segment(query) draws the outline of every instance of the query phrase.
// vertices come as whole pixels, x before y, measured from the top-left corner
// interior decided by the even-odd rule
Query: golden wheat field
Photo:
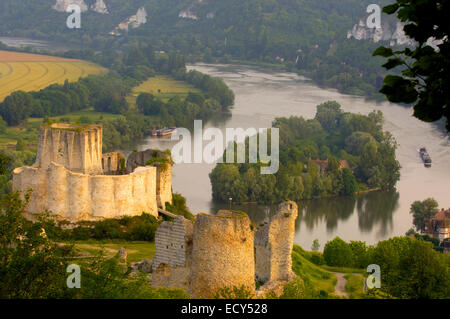
[[[66,79],[70,81],[76,81],[81,77],[91,74],[99,74],[106,73],[107,69],[93,63],[85,61],[33,54],[5,51],[0,50],[0,101],[13,92],[18,90],[29,91],[36,91],[55,83],[63,84]]]

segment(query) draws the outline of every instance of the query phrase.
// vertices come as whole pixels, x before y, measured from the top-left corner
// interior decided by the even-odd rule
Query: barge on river
[[[167,128],[156,130],[154,130],[150,131],[150,135],[153,136],[160,136],[158,137],[171,135],[175,133],[176,133],[176,127],[169,127],[171,128]]]
[[[420,148],[419,152],[423,162],[426,167],[431,167],[432,160],[425,147],[421,147],[423,148]]]

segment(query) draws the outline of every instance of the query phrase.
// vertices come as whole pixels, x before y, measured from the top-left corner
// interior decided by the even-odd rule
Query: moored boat
[[[150,133],[151,136],[165,136],[173,134],[176,132],[176,127],[168,127],[170,128],[166,128],[157,130],[152,130]]]

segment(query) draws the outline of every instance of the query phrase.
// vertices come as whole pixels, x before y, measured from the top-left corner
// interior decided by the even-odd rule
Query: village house
[[[439,239],[440,243],[445,240],[443,239],[450,238],[450,209],[446,210],[442,209],[437,214],[428,219],[425,223],[425,232],[429,235],[435,238]]]

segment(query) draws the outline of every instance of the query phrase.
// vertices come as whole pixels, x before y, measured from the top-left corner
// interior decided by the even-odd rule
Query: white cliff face
[[[181,11],[180,12],[178,16],[180,18],[188,19],[197,20],[199,19],[197,15],[193,12],[194,7],[203,3],[207,1],[205,0],[194,0],[189,7]],[[214,18],[214,13],[208,13],[207,16],[208,19],[210,19]]]
[[[359,21],[359,23],[354,25],[353,29],[348,31],[347,36],[348,39],[353,38],[352,37],[358,40],[370,40],[376,43],[382,41],[389,41],[391,46],[396,45],[415,45],[414,41],[407,37],[403,30],[404,24],[398,21],[395,26],[391,26],[388,22],[384,22],[381,26],[381,28],[368,28],[365,21],[363,19]]]
[[[198,20],[198,17],[188,9],[181,11],[178,16],[181,18],[189,19]]]
[[[116,27],[116,29],[123,30],[128,30],[130,26],[132,28],[136,28],[143,24],[147,23],[147,13],[144,7],[140,7],[142,8],[139,8],[136,14],[130,17],[121,23]]]
[[[93,11],[97,12],[101,14],[109,14],[109,12],[105,3],[103,0],[96,0],[96,3],[92,5],[91,5],[90,9]]]
[[[66,12],[67,7],[72,4],[75,4],[81,7],[81,12],[84,12],[88,10],[88,7],[84,1],[85,0],[56,0],[55,6],[54,4],[52,7],[53,9],[60,12]]]

